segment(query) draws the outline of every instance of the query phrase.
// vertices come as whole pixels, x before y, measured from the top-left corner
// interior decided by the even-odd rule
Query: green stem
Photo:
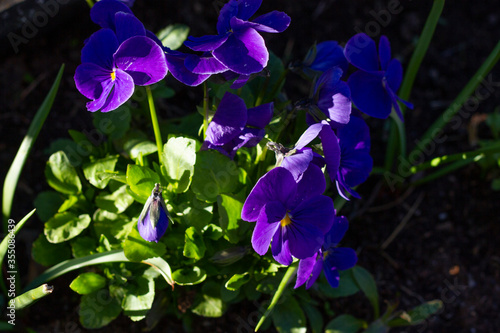
[[[431,143],[438,134],[442,134],[442,131],[445,125],[453,118],[470,96],[484,79],[487,74],[491,71],[500,58],[500,43],[499,41],[493,50],[485,61],[452,103],[442,114],[428,129],[422,137],[420,141],[410,154],[408,156],[421,154],[423,149],[430,143]]]
[[[86,1],[90,8],[92,8],[94,4],[92,0],[86,0]]]
[[[439,178],[449,173],[467,165],[473,162],[479,160],[475,157],[471,157],[463,160],[460,160],[456,162],[446,166],[427,176],[410,184],[410,186],[416,186],[421,185],[432,180]]]
[[[19,310],[31,305],[40,299],[52,293],[54,287],[44,284],[36,288],[28,291],[11,300],[10,302],[13,302],[16,310]]]
[[[409,100],[413,85],[420,66],[427,51],[433,36],[444,6],[446,0],[434,0],[433,5],[411,58],[399,92],[399,97],[404,100]],[[391,171],[396,155],[397,147],[399,144],[399,152],[401,157],[406,157],[406,139],[405,130],[402,121],[397,117],[393,117],[394,122],[391,122],[389,141],[385,163],[386,170]],[[404,116],[405,106],[400,103],[401,112]]]
[[[161,131],[159,125],[153,98],[151,90],[149,86],[146,86],[147,97],[150,110],[153,127],[158,153],[159,162],[161,163],[162,159],[163,145],[163,143],[161,135]]]
[[[203,83],[203,95],[204,93],[203,102],[204,117],[203,124],[203,136],[204,140],[206,138],[206,134],[208,127],[208,98],[209,100],[208,93],[208,88],[206,83]]]
[[[298,268],[298,261],[290,265],[282,279],[278,287],[276,292],[273,297],[269,306],[264,314],[260,319],[254,331],[257,332],[264,322],[266,320],[277,304],[280,298],[284,292],[287,286],[296,273]]]

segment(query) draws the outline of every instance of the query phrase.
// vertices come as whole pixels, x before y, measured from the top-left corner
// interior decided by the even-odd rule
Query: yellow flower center
[[[116,72],[113,70],[111,73],[111,78],[113,82],[116,78]]]
[[[281,227],[284,227],[292,223],[292,222],[288,214],[288,212],[285,217],[281,220]]]

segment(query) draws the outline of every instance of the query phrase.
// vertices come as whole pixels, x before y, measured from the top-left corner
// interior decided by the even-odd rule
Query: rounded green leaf
[[[89,272],[87,273],[83,273],[81,274],[71,282],[70,287],[72,290],[82,295],[86,295],[101,289],[105,287],[106,283],[106,278],[96,273]]]
[[[48,184],[57,191],[67,194],[78,194],[82,188],[81,182],[75,169],[71,164],[66,154],[62,151],[58,151],[50,156],[49,160],[46,165],[45,174]]]
[[[195,162],[196,162],[196,141],[192,139],[181,137],[173,137],[175,138],[170,138],[164,146],[163,156],[162,156],[164,165],[166,169],[166,175],[170,181],[172,181],[171,185],[176,193],[181,193],[187,191],[191,183],[193,175]]]
[[[107,325],[119,315],[122,309],[119,302],[109,294],[109,291],[105,289],[101,289],[101,290],[82,296],[80,303],[79,316],[80,321],[83,327],[89,329],[95,329],[103,327]]]
[[[127,169],[126,180],[130,188],[130,190],[138,196],[145,203],[154,188],[156,183],[160,183],[160,177],[152,170],[150,168],[136,165],[131,165],[129,164]]]
[[[91,219],[88,214],[83,214],[78,216],[73,213],[69,212],[64,212],[57,214],[45,223],[45,227],[44,232],[46,236],[48,241],[52,243],[60,243],[66,241],[75,237],[81,233],[85,229],[90,225]]]
[[[307,329],[305,315],[296,299],[290,296],[285,301],[280,303],[276,305],[272,314],[273,323],[279,333],[306,333]]]
[[[161,41],[163,45],[173,50],[175,50],[179,48],[187,38],[189,33],[189,26],[182,24],[172,24],[161,30],[158,34],[158,37]]]
[[[149,242],[143,239],[140,235],[136,227],[134,227],[128,236],[123,246],[125,256],[131,261],[136,262],[140,262],[146,259],[157,257],[160,257],[166,253],[166,248],[165,244],[161,243]]]
[[[105,189],[111,178],[103,176],[107,173],[111,173],[113,172],[118,161],[119,155],[113,156],[108,156],[83,165],[83,170],[85,177],[91,184],[100,189]]]
[[[183,253],[183,255],[189,258],[197,259],[198,260],[202,258],[205,254],[206,248],[202,235],[193,227],[189,227],[185,233],[185,243]]]
[[[233,290],[231,291],[237,290],[242,286],[245,284],[250,281],[250,276],[247,272],[243,274],[235,274],[226,282],[225,287],[229,290]]]
[[[206,279],[207,275],[205,271],[198,267],[194,266],[192,267],[188,267],[182,268],[177,270],[172,273],[172,277],[176,284],[183,285],[193,285],[198,284],[202,282]]]
[[[376,283],[372,275],[365,269],[359,266],[355,266],[352,270],[352,273],[356,282],[359,287],[365,294],[367,298],[368,298],[374,309],[374,314],[375,318],[379,318],[379,300],[377,288]]]
[[[351,315],[344,314],[337,317],[332,320],[326,325],[325,329],[325,333],[355,333],[359,331],[366,324],[363,320],[356,318]]]
[[[239,172],[235,162],[228,157],[216,151],[206,150],[208,151],[201,151],[196,154],[196,162],[194,170],[194,174],[191,187],[193,191],[199,199],[209,202],[214,202],[217,200],[217,196],[222,193],[233,193],[239,183]]]
[[[32,256],[35,261],[40,264],[44,266],[51,266],[68,259],[71,257],[71,253],[70,249],[67,244],[53,244],[48,242],[45,235],[41,234],[32,244]]]
[[[51,217],[57,213],[59,208],[63,203],[65,201],[64,196],[57,192],[53,191],[45,191],[38,194],[34,201],[34,205],[37,210],[36,212],[42,221],[44,222],[48,221]]]

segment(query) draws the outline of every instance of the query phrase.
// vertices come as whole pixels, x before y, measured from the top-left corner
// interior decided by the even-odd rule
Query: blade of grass
[[[255,332],[257,332],[264,322],[269,316],[278,302],[280,298],[284,292],[288,284],[296,273],[298,266],[298,262],[296,262],[290,265],[282,279],[273,297],[269,306],[261,318],[255,328]]]
[[[419,143],[408,156],[417,155],[422,153],[422,149],[428,145],[442,130],[445,126],[455,115],[495,65],[500,58],[500,40],[493,50],[475,74],[466,85],[453,102],[433,124],[427,130],[422,137]]]
[[[54,287],[44,284],[36,288],[28,291],[11,300],[14,304],[15,309],[18,310],[22,309],[31,305],[40,299],[52,293]]]
[[[98,264],[116,262],[130,262],[124,254],[123,250],[115,250],[96,254],[95,254],[79,258],[72,259],[64,261],[50,268],[33,280],[24,290],[29,290],[42,284],[74,270],[84,267]],[[161,258],[157,257],[142,261],[143,264],[147,264],[157,269],[169,284],[173,285],[174,282],[171,276],[170,268],[167,262]]]
[[[422,61],[427,51],[435,31],[438,22],[445,4],[445,0],[434,0],[433,5],[411,58],[399,92],[399,97],[404,100],[409,100],[414,82]],[[405,130],[400,117],[392,117],[395,122],[391,122],[391,126],[388,146],[385,164],[386,170],[390,171],[394,163],[399,141],[399,150],[402,157],[406,156],[406,139]],[[405,106],[400,103],[401,111],[404,116]]]
[[[472,158],[476,161],[481,158],[488,154],[500,153],[500,141],[498,143],[479,149],[471,151],[449,155],[445,155],[440,157],[437,157],[427,162],[422,163],[418,165],[411,167],[410,171],[414,174],[421,171],[431,168],[435,168],[443,165],[461,160]]]
[[[19,177],[27,158],[46,119],[50,111],[56,95],[57,93],[64,69],[64,65],[62,65],[54,82],[48,94],[40,107],[31,123],[27,133],[22,142],[20,147],[8,172],[4,182],[3,191],[2,209],[3,217],[3,230],[6,235],[7,232],[8,222],[11,212],[14,194],[16,189]]]
[[[427,176],[410,184],[410,186],[416,186],[421,185],[432,180],[439,178],[449,173],[467,165],[478,160],[476,157],[472,157],[462,160],[460,160],[456,162],[446,166]],[[481,156],[479,156],[480,158],[481,160]]]
[[[27,220],[35,213],[36,209],[34,209],[30,212],[22,219],[17,223],[12,231],[7,234],[0,244],[0,268],[2,267],[3,261],[6,254],[8,250],[9,240],[11,239],[10,234],[16,235],[19,231],[24,225]],[[4,294],[7,295],[7,291],[3,278],[3,271],[4,270],[0,269],[0,273],[1,287]],[[9,268],[8,271],[10,270]]]

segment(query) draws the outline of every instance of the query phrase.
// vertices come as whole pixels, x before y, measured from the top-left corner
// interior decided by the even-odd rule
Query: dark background
[[[363,199],[348,203],[342,213],[350,216],[351,226],[342,245],[354,247],[359,253],[359,264],[371,271],[377,282],[384,312],[387,302],[399,300],[401,309],[408,309],[425,301],[440,299],[444,304],[443,311],[422,325],[399,331],[414,332],[495,332],[500,326],[500,264],[498,203],[500,194],[490,189],[492,172],[472,165],[422,186],[393,191],[383,184],[383,177],[373,176],[359,190]],[[0,3],[4,11],[0,15],[0,174],[3,179],[38,107],[47,93],[61,64],[65,63],[66,67],[57,98],[21,175],[11,216],[17,221],[31,209],[37,193],[48,189],[43,172],[48,155],[44,152],[54,139],[67,136],[68,129],[92,131],[92,116],[85,109],[86,100],[75,88],[73,77],[83,43],[98,27],[90,21],[88,7],[84,0],[60,0],[58,11],[15,51],[6,36],[13,32],[22,37],[22,29],[42,7],[32,0],[5,10],[7,2]],[[431,45],[418,73],[410,100],[416,107],[407,113],[405,122],[410,150],[427,128],[453,100],[493,49],[500,37],[500,13],[497,0],[474,1],[447,1]],[[302,58],[314,41],[336,40],[343,44],[356,32],[377,28],[391,40],[393,55],[407,64],[432,5],[432,1],[401,1],[397,13],[378,23],[374,15],[388,9],[391,1],[313,0],[265,0],[258,14],[274,10],[284,11],[293,19],[289,29],[280,35],[265,34],[267,45],[286,62]],[[171,23],[187,23],[194,37],[214,33],[219,2],[187,0],[182,1],[138,0],[132,10],[148,29],[157,31]],[[41,332],[78,332],[78,296],[68,288],[73,274],[54,280],[55,292],[19,316],[18,322]],[[426,158],[471,150],[478,147],[468,136],[472,115],[491,113],[500,103],[500,90],[498,84],[490,97],[482,101],[474,111],[466,114],[459,128],[447,128],[445,133],[448,139]],[[44,270],[30,260],[30,245],[44,227],[37,218],[32,218],[18,236],[17,251],[21,259],[21,273],[25,283]],[[178,93],[159,108],[160,117],[191,112],[202,97],[201,88],[185,88],[170,77],[167,81]],[[251,303],[232,308],[222,319],[196,319],[195,332],[234,332],[239,317],[246,318],[255,308]],[[370,304],[361,294],[331,303],[331,307],[338,313],[346,312],[371,321]],[[385,150],[384,121],[369,119],[373,140],[373,155],[377,166],[382,165]],[[121,317],[100,332],[119,331],[140,332],[144,322],[133,323],[127,318]],[[307,86],[292,74],[285,87],[288,96],[294,101],[307,94]],[[410,210],[408,224],[383,252],[380,247]],[[180,332],[181,323],[168,317],[159,324],[160,331]],[[479,138],[490,139],[486,125],[479,124]],[[499,65],[492,72],[492,81],[500,82]]]

